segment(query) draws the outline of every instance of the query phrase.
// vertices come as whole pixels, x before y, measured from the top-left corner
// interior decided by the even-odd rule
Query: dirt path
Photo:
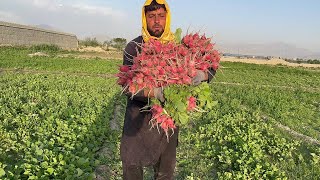
[[[64,57],[68,58],[69,57],[73,57],[81,59],[93,59],[97,58],[109,60],[122,60],[122,56],[121,55],[117,55],[105,53],[83,53],[79,54],[60,54],[56,57]]]
[[[90,77],[94,77],[111,78],[117,78],[112,74],[102,74],[86,73],[80,72],[82,73],[76,72],[71,72],[53,71],[38,70],[28,69],[23,69],[17,68],[19,69],[13,68],[0,68],[0,74],[6,72],[22,73],[39,74],[48,74],[65,75],[82,76]]]
[[[317,141],[319,140],[313,138],[297,132],[291,129],[287,126],[285,126],[279,123],[277,123],[276,126],[281,129],[289,133],[295,137],[301,139],[306,142],[311,143],[309,144],[319,145],[320,147],[320,141]]]
[[[308,87],[299,86],[297,89],[297,87],[285,86],[269,85],[253,85],[256,86],[262,87],[277,88],[290,89],[292,90],[301,89],[308,92],[319,92],[320,90],[320,88],[316,88]],[[252,86],[253,84],[238,83],[224,82],[213,82],[211,83],[218,84],[230,85],[237,86]]]

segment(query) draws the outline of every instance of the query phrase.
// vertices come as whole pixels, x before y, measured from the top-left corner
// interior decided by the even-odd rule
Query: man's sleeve
[[[125,49],[123,53],[123,65],[132,65],[133,63],[133,58],[137,56],[137,53],[135,49],[137,49],[134,47],[136,47],[134,43],[133,42],[129,42],[125,48]]]
[[[207,82],[209,83],[213,78],[216,72],[213,68],[210,68],[207,73],[208,73],[208,78]]]
[[[123,61],[123,65],[132,65],[133,63],[133,58],[137,56],[138,50],[136,42],[130,41],[132,42],[129,42],[124,51]],[[143,91],[141,91],[132,97],[132,93],[128,92],[125,93],[125,95],[131,98],[131,96],[133,100],[141,101],[145,103],[148,103],[148,97],[145,97]]]

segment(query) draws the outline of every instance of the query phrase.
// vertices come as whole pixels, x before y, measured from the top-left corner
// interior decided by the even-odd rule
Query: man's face
[[[164,8],[160,8],[160,9],[152,11],[150,11],[146,13],[147,29],[151,36],[157,37],[161,37],[161,36],[164,31],[164,30],[166,23],[166,12]]]

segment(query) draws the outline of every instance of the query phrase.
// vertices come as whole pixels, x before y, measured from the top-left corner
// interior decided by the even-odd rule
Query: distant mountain
[[[100,34],[95,34],[93,35],[92,35],[80,37],[80,39],[85,40],[83,39],[90,38],[96,38],[98,42],[102,43],[108,40],[111,40],[112,38],[106,35]]]
[[[217,47],[221,52],[226,53],[237,54],[263,56],[270,56],[288,58],[294,58],[313,59],[320,59],[320,52],[313,52],[309,50],[302,48],[296,47],[296,46],[284,43],[269,43],[267,44],[217,44]]]
[[[35,25],[33,26],[39,28],[43,29],[57,31],[62,31],[60,30],[59,29],[49,25],[45,24],[38,24],[40,25]]]
[[[307,59],[316,59],[320,60],[320,53],[313,53],[313,54],[302,57],[300,58]]]

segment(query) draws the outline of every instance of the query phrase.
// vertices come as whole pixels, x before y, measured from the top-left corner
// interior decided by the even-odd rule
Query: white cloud
[[[97,1],[79,0],[76,1],[72,0],[0,0],[0,20],[5,21],[28,25],[48,25],[56,29],[58,29],[64,32],[75,34],[79,37],[83,37],[100,34],[113,38],[114,37],[122,37],[131,39],[136,34],[140,34],[140,21],[139,17],[129,18],[125,10],[116,9],[109,3],[97,4]]]
[[[16,13],[5,11],[1,11],[0,9],[0,21],[5,21],[19,23],[23,22],[21,18],[18,16],[14,14]]]
[[[58,11],[61,7],[60,1],[56,0],[31,0],[31,3],[34,7],[38,8],[42,8],[52,11]],[[30,0],[26,0],[29,1],[30,1]]]
[[[96,6],[85,4],[75,4],[70,6],[72,7],[72,8],[75,12],[84,13],[97,15],[110,16],[117,17],[121,18],[125,16],[125,14],[123,12],[112,9],[114,8],[108,7],[104,7]]]
[[[106,16],[110,16],[117,19],[125,17],[125,13],[121,11],[113,9],[112,7],[94,5],[87,2],[80,2],[72,3],[67,1],[57,0],[25,0],[30,2],[29,3],[33,8],[44,9],[57,13],[62,11],[72,13],[83,16],[87,15]]]

